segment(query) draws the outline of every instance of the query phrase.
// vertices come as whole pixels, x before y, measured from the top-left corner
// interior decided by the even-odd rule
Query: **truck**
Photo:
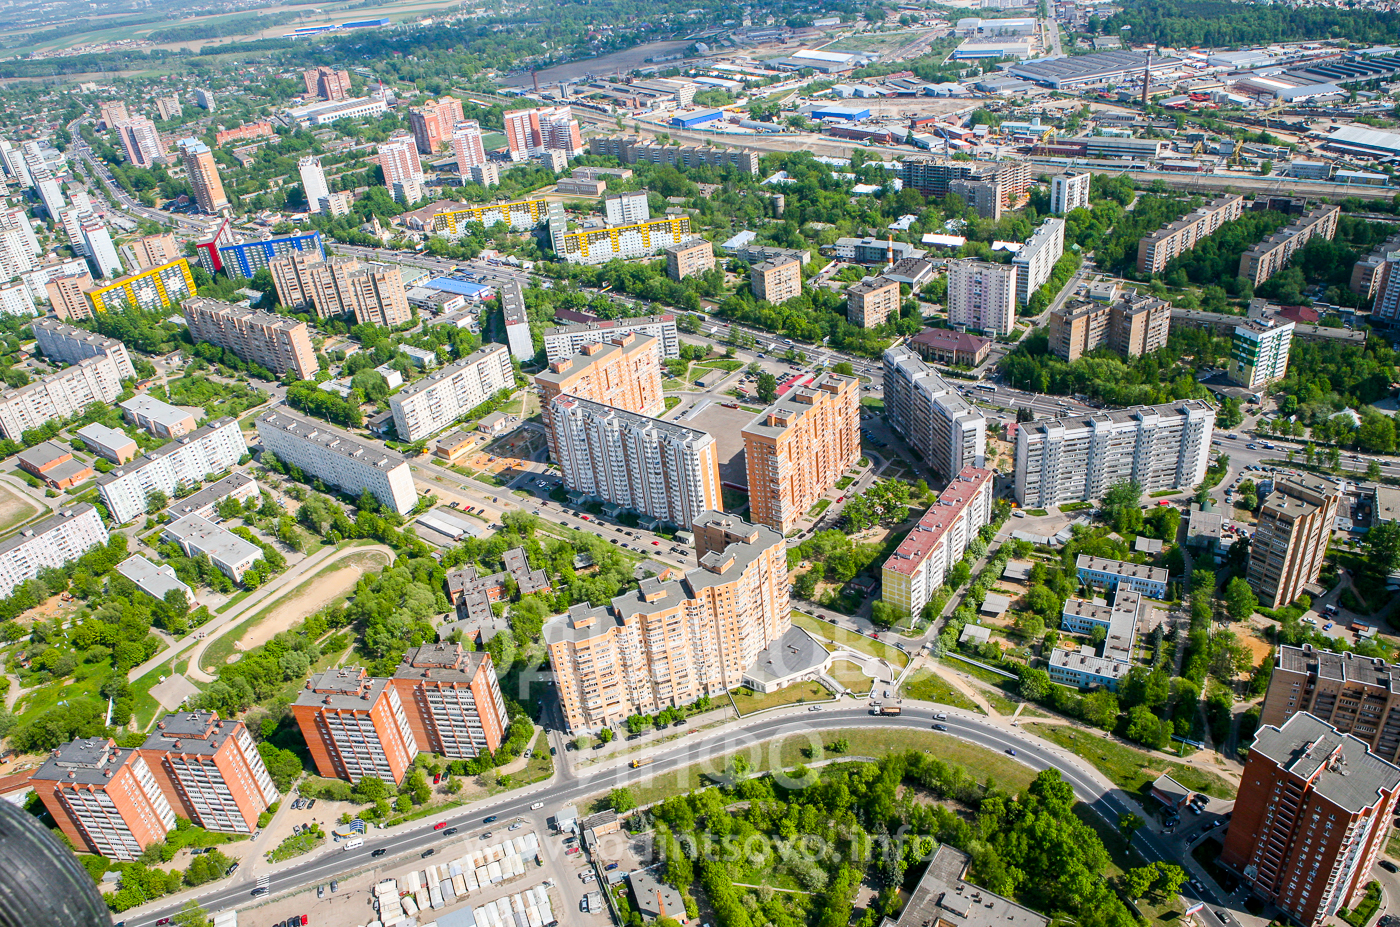
[[[898,704],[883,704],[879,709],[878,714],[885,716],[897,716],[902,714],[902,707]]]
[[[652,762],[650,758],[644,758],[640,759],[636,759],[630,762],[629,766],[634,769],[639,768]]]

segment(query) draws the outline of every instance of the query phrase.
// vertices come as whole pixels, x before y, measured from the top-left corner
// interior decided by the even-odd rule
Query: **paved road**
[[[696,764],[709,764],[717,773],[721,756],[737,750],[752,749],[763,755],[775,740],[820,740],[820,730],[874,726],[928,730],[932,708],[924,702],[912,708],[906,700],[906,715],[894,718],[872,718],[865,707],[810,712],[792,710],[746,722],[736,722],[719,731],[664,746],[650,753],[651,761],[639,770],[629,768],[624,757],[610,767],[593,769],[579,778],[557,774],[552,783],[538,784],[526,792],[495,798],[437,818],[453,826],[485,829],[485,816],[496,815],[503,824],[516,816],[541,817],[561,807],[620,785],[636,784]],[[1141,811],[1124,792],[1106,784],[1078,759],[1046,746],[1044,742],[970,714],[949,710],[946,724],[950,735],[998,752],[1015,751],[1016,760],[1036,770],[1054,768],[1093,811],[1115,827],[1120,813]],[[308,887],[348,873],[379,865],[401,867],[393,858],[461,840],[460,834],[447,837],[433,830],[433,817],[366,840],[363,846],[351,851],[330,851],[302,862],[289,864],[271,874],[268,897]],[[211,913],[251,902],[252,874],[238,874],[245,881],[225,882],[194,896]],[[1135,844],[1149,861],[1171,858],[1161,838],[1144,828],[1135,835]],[[176,903],[126,918],[127,927],[148,927],[179,908]],[[1226,903],[1207,887],[1202,898],[1214,908]],[[1213,913],[1201,912],[1206,927],[1222,927]],[[544,841],[544,853],[559,852],[553,841]],[[381,862],[376,863],[371,853],[384,849]],[[537,801],[546,803],[542,810],[531,809]]]

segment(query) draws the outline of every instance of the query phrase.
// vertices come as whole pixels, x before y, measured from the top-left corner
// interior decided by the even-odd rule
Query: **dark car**
[[[458,829],[455,827],[450,827],[445,830],[444,833],[445,836],[450,836],[456,834]]]
[[[264,887],[258,887],[251,891],[251,896],[255,897],[260,896],[268,892],[268,888]]]
[[[939,724],[935,724],[932,726],[932,730],[945,732],[949,729],[945,725]]]
[[[374,857],[380,857],[386,855],[387,849],[382,848],[372,851],[371,856]]]
[[[618,868],[619,864],[614,862],[608,864],[604,867],[605,871],[609,871],[614,870]]]
[[[313,798],[308,801],[305,807],[307,811],[308,810],[312,809],[316,803],[316,799]],[[305,915],[302,916],[305,917]]]
[[[1017,756],[1017,751],[1013,748],[1008,748],[1005,752],[1009,755],[1013,757]]]
[[[426,858],[432,856],[435,852],[435,848],[429,848],[420,853],[420,858]]]
[[[235,861],[226,869],[225,876],[228,877],[235,873],[238,869],[240,864],[239,861]]]
[[[483,824],[490,824],[494,822],[499,818],[495,815],[492,815],[485,818],[484,817]]]
[[[1379,864],[1382,868],[1389,872],[1394,873],[1398,872],[1396,864],[1393,863],[1387,860],[1381,860]]]
[[[330,889],[332,893],[336,892],[338,889],[338,880],[332,880],[330,884]]]

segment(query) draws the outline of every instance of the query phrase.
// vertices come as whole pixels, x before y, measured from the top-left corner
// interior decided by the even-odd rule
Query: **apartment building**
[[[1051,176],[1051,213],[1055,215],[1064,215],[1077,208],[1090,208],[1090,194],[1092,174],[1085,172],[1070,172]]]
[[[77,739],[55,749],[29,782],[61,830],[74,846],[108,858],[129,861],[136,860],[145,848],[164,839],[177,823],[174,811],[156,781],[152,771],[137,749],[119,748],[111,738]]]
[[[306,324],[287,317],[235,306],[212,298],[194,297],[183,302],[182,307],[188,330],[195,341],[216,344],[231,351],[244,360],[261,366],[279,376],[291,370],[301,379],[310,379],[319,369]]]
[[[601,608],[582,603],[546,623],[541,634],[548,647],[565,719],[571,731],[588,731],[618,724],[633,714],[653,714],[666,707],[689,704],[703,695],[718,695],[741,685],[746,669],[790,628],[786,544],[780,533],[713,510],[702,515],[695,525],[699,566],[678,580],[643,579],[638,589],[620,596]]]
[[[148,117],[136,116],[120,122],[114,127],[129,163],[136,167],[149,169],[156,164],[166,160],[166,147],[155,124]]]
[[[117,100],[112,100],[99,103],[99,120],[104,129],[110,129],[118,123],[131,119],[130,112],[125,102]]]
[[[129,580],[142,592],[157,600],[164,601],[166,596],[173,591],[179,592],[187,604],[197,604],[197,600],[192,589],[179,580],[177,574],[171,566],[165,563],[154,563],[138,553],[117,564],[116,570],[123,577]]]
[[[618,137],[594,137],[589,139],[590,154],[612,157],[626,164],[645,162],[690,168],[695,166],[732,167],[756,176],[759,168],[759,156],[757,152],[731,148],[717,148],[694,146],[670,146],[636,138]]]
[[[211,273],[221,270],[230,278],[250,278],[276,258],[293,253],[308,252],[324,258],[324,249],[319,230],[304,234],[290,235],[247,242],[231,241],[216,237],[209,241],[198,243],[200,263]]]
[[[88,358],[105,356],[111,358],[120,379],[135,379],[135,370],[126,346],[118,340],[66,324],[50,317],[34,320],[31,326],[40,351],[49,360],[66,364],[75,364]]]
[[[90,214],[79,218],[78,225],[85,252],[90,259],[99,276],[106,278],[119,276],[124,271],[107,225],[100,219]]]
[[[1030,164],[1026,161],[1014,160],[990,162],[964,161],[941,157],[911,157],[904,160],[900,175],[904,186],[913,188],[927,196],[946,196],[951,190],[951,183],[959,180],[998,184],[1002,190],[1002,208],[1009,207],[1028,191],[1031,178]]]
[[[465,651],[460,644],[439,643],[410,648],[390,681],[404,707],[409,726],[418,749],[454,759],[472,759],[485,753],[497,751],[506,738],[509,721],[490,653]]]
[[[597,264],[616,259],[638,258],[652,255],[670,246],[693,237],[690,217],[683,214],[674,214],[633,224],[617,226],[597,225],[570,230],[561,205],[553,202],[549,209],[549,229],[551,246],[557,257],[571,263]]]
[[[1400,316],[1400,249],[1388,253],[1377,275],[1375,296],[1372,313],[1372,322],[1383,322],[1393,325]]]
[[[818,500],[860,457],[860,383],[857,378],[825,373],[808,385],[795,387],[743,428],[752,520],[786,535]]]
[[[96,403],[111,405],[123,390],[121,369],[112,355],[100,355],[81,360],[72,365],[24,386],[0,392],[0,435],[17,442],[21,441],[24,432],[55,420],[67,419]]]
[[[647,191],[643,190],[606,195],[603,200],[605,221],[610,225],[630,225],[646,222],[651,218]]]
[[[218,130],[215,134],[215,147],[222,147],[231,142],[250,141],[275,138],[276,134],[271,123],[266,121],[255,121],[231,128]]]
[[[55,514],[0,541],[0,597],[8,597],[18,585],[37,576],[42,570],[62,567],[96,547],[107,544],[109,535],[98,512],[91,504],[82,503],[60,510]]]
[[[1366,299],[1376,296],[1383,278],[1382,272],[1389,256],[1396,252],[1400,252],[1400,233],[1379,244],[1372,252],[1355,263],[1349,282],[1349,289]]]
[[[449,95],[436,100],[431,100],[420,106],[410,108],[409,113],[410,126],[418,152],[424,155],[432,155],[447,144],[455,126],[465,121],[462,101]]]
[[[218,833],[250,834],[258,829],[258,816],[281,798],[243,721],[220,719],[217,713],[205,710],[172,712],[159,721],[139,750],[140,757],[145,761],[170,806],[199,827]]]
[[[954,179],[948,183],[948,195],[961,197],[969,208],[976,212],[979,217],[996,222],[1001,219],[1003,212],[1003,203],[1006,198],[1003,185],[995,180]]]
[[[173,499],[178,488],[200,484],[208,475],[221,473],[236,464],[248,451],[237,421],[230,417],[222,417],[129,463],[98,476],[98,486],[104,504],[114,522],[120,524],[146,513],[151,492],[159,491]]]
[[[419,749],[397,688],[391,679],[370,677],[362,667],[347,666],[329,670],[310,679],[291,707],[320,776],[357,782],[368,775],[388,783],[398,784],[403,780]]]
[[[1341,211],[1340,206],[1323,205],[1315,207],[1267,239],[1256,244],[1241,255],[1238,275],[1251,281],[1256,287],[1286,267],[1294,254],[1313,238],[1334,239]]]
[[[678,281],[690,276],[701,274],[716,267],[713,248],[709,241],[699,238],[691,238],[665,248],[668,277]]]
[[[197,420],[192,413],[154,398],[146,393],[139,393],[117,404],[122,409],[125,420],[147,431],[154,436],[169,439],[178,438],[197,429]]]
[[[1278,649],[1259,721],[1260,725],[1282,725],[1296,714],[1306,712],[1367,743],[1370,750],[1390,763],[1400,759],[1400,667],[1380,659],[1316,649],[1309,643],[1299,647],[1281,645]]]
[[[181,252],[173,236],[167,232],[138,238],[123,246],[130,262],[138,269],[148,269],[166,264],[180,257]]]
[[[942,479],[950,480],[968,468],[981,468],[985,462],[986,420],[980,411],[965,399],[907,345],[895,345],[884,352],[884,392],[886,421]]]
[[[1022,424],[1017,430],[1015,466],[1015,498],[1022,507],[1039,508],[1075,501],[1100,500],[1113,484],[1133,479],[1147,492],[1194,487],[1203,478],[1207,468],[1215,411],[1200,399],[1172,403],[1074,415]]]
[[[994,471],[970,466],[960,471],[884,564],[882,570],[882,599],[908,615],[917,616],[944,582],[948,570],[962,558],[968,543],[982,527],[990,522],[994,498]]]
[[[674,525],[687,530],[707,510],[722,508],[722,499],[717,446],[713,437],[706,432],[565,394],[553,399],[550,410],[552,453],[568,489],[606,504],[637,512],[646,520]]]
[[[421,183],[424,176],[422,165],[418,155],[416,144],[412,136],[395,136],[377,146],[377,155],[383,174],[385,186],[392,188],[394,183],[412,180]]]
[[[1217,231],[1222,224],[1239,218],[1243,212],[1243,198],[1234,194],[1220,197],[1201,207],[1179,220],[1168,224],[1138,242],[1137,272],[1144,274],[1160,274],[1172,259],[1193,248],[1202,240]]]
[[[1311,927],[1323,924],[1340,909],[1358,902],[1390,835],[1390,823],[1400,792],[1400,769],[1370,751],[1363,740],[1341,731],[1309,713],[1298,713],[1279,726],[1261,725],[1250,749],[1220,861],[1241,873],[1254,894],[1284,911],[1292,921]]]
[[[882,276],[868,277],[850,285],[847,290],[847,321],[861,328],[875,328],[885,323],[890,317],[899,318],[901,298],[900,284],[896,281]]]
[[[487,164],[487,157],[482,140],[482,131],[478,121],[466,120],[454,124],[451,130],[450,142],[459,174],[466,178],[471,178],[473,168],[481,168]]]
[[[183,113],[183,109],[181,105],[177,93],[164,96],[156,96],[155,101],[159,117],[163,121],[181,117]]]
[[[777,305],[802,294],[802,274],[800,261],[792,259],[780,259],[753,265],[750,270],[751,286],[754,297],[759,300],[764,300]]]
[[[971,259],[957,259],[948,262],[948,282],[947,297],[949,324],[955,327],[995,334],[1009,334],[1014,327],[1019,272],[1021,268],[1016,265],[1005,265]]]
[[[325,211],[322,200],[328,200],[330,192],[324,170],[318,157],[313,154],[298,159],[298,170],[308,207],[310,213],[321,213]]]
[[[225,193],[220,177],[217,164],[208,146],[194,138],[187,138],[178,143],[183,164],[194,193],[196,201],[201,211],[213,215],[229,208],[229,201]]]
[[[1250,545],[1247,579],[1262,605],[1277,609],[1293,602],[1319,575],[1336,518],[1341,490],[1335,481],[1306,474],[1274,480],[1274,489],[1260,508],[1255,532]]]
[[[1027,305],[1034,294],[1050,279],[1055,265],[1063,254],[1065,221],[1058,218],[1047,218],[1012,258],[1012,265],[1017,268],[1016,287],[1017,305],[1023,307]]]
[[[507,343],[512,357],[522,362],[530,360],[535,356],[535,348],[523,288],[518,280],[506,279],[497,286],[497,293],[507,337]]]
[[[257,428],[261,445],[284,462],[294,464],[305,472],[354,497],[367,490],[386,508],[401,515],[409,512],[418,501],[407,459],[345,432],[285,410],[279,409],[266,412],[257,418]]]
[[[1170,332],[1171,305],[1157,298],[1129,291],[1125,297],[1108,304],[1095,301],[1067,302],[1049,314],[1048,335],[1051,352],[1068,361],[1073,361],[1086,354],[1105,346],[1125,357],[1136,357],[1165,347]]]
[[[236,583],[241,583],[245,573],[264,557],[261,548],[198,515],[187,515],[168,524],[162,531],[161,540],[176,543],[187,557],[206,556],[214,566]]]
[[[400,270],[396,265],[362,264],[353,257],[330,256],[323,259],[313,251],[275,257],[269,264],[280,304],[290,310],[313,306],[318,318],[339,317],[353,314],[357,324],[370,324],[391,327],[410,320],[412,316]]]
[[[550,204],[546,199],[536,198],[479,205],[468,205],[447,201],[439,201],[402,215],[400,219],[408,229],[454,238],[462,236],[475,222],[487,227],[503,222],[512,229],[521,231],[534,228],[547,220],[551,213]]]
[[[0,279],[8,279],[33,270],[37,265],[36,258],[40,251],[39,243],[25,211],[17,209],[0,209]]]
[[[548,369],[535,377],[546,427],[549,434],[551,454],[558,460],[552,421],[553,403],[556,397],[565,394],[648,417],[659,416],[664,410],[659,349],[654,338],[627,332],[607,342],[585,344],[579,353],[565,360],[551,362]]]
[[[64,320],[77,320],[91,317],[93,311],[85,291],[93,285],[92,277],[85,272],[82,276],[72,277],[59,277],[44,284],[45,293],[57,319]]]
[[[181,257],[166,264],[146,269],[103,285],[84,290],[91,311],[104,312],[110,309],[120,310],[129,306],[150,311],[175,309],[181,300],[196,293],[192,274],[185,258]]]
[[[302,75],[304,81],[306,94],[330,101],[337,101],[347,99],[351,92],[351,81],[348,71],[335,69],[323,66],[319,66],[314,69],[304,71]]]
[[[569,359],[577,354],[587,345],[605,342],[625,334],[632,334],[657,340],[662,358],[675,358],[679,356],[679,340],[675,316],[671,314],[658,315],[612,320],[603,320],[560,326],[545,331],[542,336],[548,363]]]
[[[1286,375],[1295,323],[1284,319],[1259,319],[1243,319],[1234,329],[1228,375],[1230,381],[1247,388],[1256,388],[1281,379]]]
[[[506,345],[488,344],[464,358],[410,384],[390,397],[390,408],[400,441],[412,442],[424,439],[454,424],[502,390],[514,388],[515,379],[509,351]]]
[[[8,284],[0,285],[0,314],[22,316],[26,318],[33,317],[37,311],[34,299],[28,287],[22,281]]]

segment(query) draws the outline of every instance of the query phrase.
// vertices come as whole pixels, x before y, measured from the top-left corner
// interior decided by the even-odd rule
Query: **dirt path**
[[[976,688],[972,686],[957,673],[936,660],[924,659],[923,665],[971,700],[990,718],[996,718],[1000,716]]]
[[[392,562],[393,552],[382,544],[369,547],[347,548],[317,564],[315,573],[309,578],[304,578],[288,591],[280,593],[272,610],[241,638],[235,646],[237,651],[246,651],[266,642],[282,631],[287,630],[298,620],[316,611],[353,587],[360,575],[370,570],[378,559],[380,568]],[[204,683],[213,682],[215,677],[204,671],[200,665],[205,651],[211,642],[228,633],[258,609],[267,608],[267,602],[264,597],[228,619],[216,632],[199,641],[190,652],[187,674],[193,680]],[[327,568],[348,561],[337,569]]]

